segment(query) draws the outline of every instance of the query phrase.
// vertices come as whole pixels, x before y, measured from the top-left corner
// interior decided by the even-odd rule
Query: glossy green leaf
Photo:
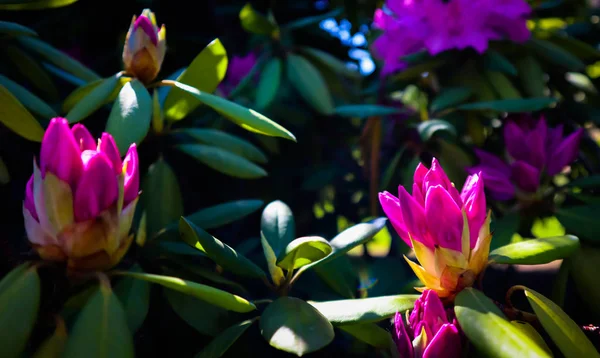
[[[271,346],[276,348],[299,356],[316,351],[328,345],[334,339],[334,331],[333,327],[322,314],[313,307],[304,301],[300,299],[292,297],[281,297],[268,305],[261,316],[260,323],[260,327],[261,333]]]
[[[41,291],[40,280],[36,268],[25,263],[12,270],[0,282],[0,324],[5,328],[4,332],[0,335],[0,356],[8,358],[13,358],[21,357],[22,352],[26,346],[29,337],[35,325],[39,308]]]
[[[287,66],[287,76],[291,84],[298,92],[304,100],[314,108],[317,112],[328,115],[334,113],[334,103],[326,83],[323,77],[315,67],[307,60],[301,56],[293,54],[288,54],[286,66]]]
[[[131,332],[135,333],[142,325],[148,313],[150,300],[150,285],[148,282],[140,280],[136,280],[130,277],[122,277],[114,288],[114,292],[121,302],[125,311],[128,325]],[[130,269],[134,272],[144,273],[138,265]]]
[[[531,232],[535,238],[540,238],[555,237],[559,236],[563,236],[567,233],[564,227],[563,227],[555,216],[550,217],[538,217],[533,223],[531,228]]]
[[[431,139],[436,135],[440,133],[449,133],[452,137],[456,137],[457,133],[455,127],[447,121],[438,119],[430,119],[419,123],[417,128],[422,140],[425,142]]]
[[[115,75],[102,80],[98,85],[93,88],[74,105],[66,115],[66,117],[70,123],[75,123],[84,119],[93,113],[101,107],[119,84],[120,73]]]
[[[187,128],[179,132],[184,133],[205,144],[221,148],[227,151],[238,155],[255,162],[262,163],[267,163],[268,160],[265,154],[259,149],[251,143],[238,137],[216,129],[206,128]]]
[[[0,4],[0,10],[11,10],[15,11],[30,10],[38,10],[49,9],[67,6],[73,4],[79,0],[42,0],[22,1],[18,1],[14,0],[14,1],[8,3],[4,3]]]
[[[465,288],[456,296],[454,312],[462,330],[473,345],[486,357],[510,358],[519,357],[551,357],[537,343],[508,321],[504,315],[494,303],[480,291],[472,288]]]
[[[0,74],[0,85],[4,86],[23,106],[32,112],[46,119],[49,119],[58,116],[56,112],[47,104],[41,99],[29,91],[24,87],[4,76]]]
[[[515,63],[518,69],[521,84],[524,89],[526,94],[532,97],[543,97],[545,88],[544,74],[545,74],[539,62],[532,55],[527,55],[527,56],[517,59]]]
[[[177,177],[170,166],[161,158],[149,167],[148,171],[143,181],[142,190],[142,198],[143,206],[147,216],[147,234],[150,239],[160,230],[164,228],[171,223],[179,219],[183,213],[183,209],[182,196]]]
[[[10,45],[4,48],[7,56],[18,71],[23,76],[38,90],[47,96],[47,99],[53,102],[59,100],[58,90],[51,77],[38,61],[30,56],[18,47]]]
[[[342,298],[355,298],[355,293],[357,290],[359,282],[355,270],[350,261],[348,256],[342,256],[333,260],[320,264],[313,268],[318,277],[334,292]]]
[[[225,203],[202,209],[190,215],[186,216],[186,219],[197,226],[206,230],[216,228],[238,220],[256,211],[263,205],[263,201],[259,200],[239,200]]]
[[[257,319],[252,319],[241,322],[226,329],[215,338],[200,352],[194,358],[217,358],[222,356],[235,342]]]
[[[552,339],[567,358],[590,357],[600,357],[600,355],[594,346],[587,338],[577,323],[572,320],[560,307],[553,302],[537,292],[528,288],[524,290],[526,296],[541,324]]]
[[[437,112],[445,109],[450,108],[464,102],[473,95],[472,89],[468,87],[450,87],[443,90],[435,97],[431,103],[430,110],[433,112]]]
[[[136,79],[134,79],[123,86],[119,93],[118,97],[113,106],[107,121],[105,131],[112,135],[119,149],[121,156],[124,156],[133,142],[138,146],[146,136],[150,128],[150,124],[152,119],[152,99],[149,93],[142,83]]]
[[[580,72],[585,70],[585,64],[577,57],[561,47],[551,42],[541,39],[531,38],[528,42],[528,46],[534,50],[537,54],[539,56],[551,63],[563,67],[569,71]]]
[[[477,102],[464,104],[456,108],[466,110],[493,110],[507,112],[525,112],[536,111],[544,109],[555,103],[557,99],[544,97],[542,98],[510,99],[499,100],[483,102]]]
[[[386,330],[375,324],[370,323],[360,324],[340,326],[337,328],[351,335],[357,339],[377,348],[390,349],[397,349],[390,333]]]
[[[511,63],[509,59],[499,52],[494,50],[488,49],[485,54],[485,58],[486,66],[489,70],[495,71],[499,71],[513,76],[517,76],[517,68]]]
[[[166,276],[142,273],[128,272],[120,272],[123,275],[161,285],[167,288],[181,292],[207,302],[213,305],[227,309],[235,312],[239,312],[243,313],[252,311],[256,309],[254,304],[239,296],[205,285],[190,281],[185,280],[175,277]]]
[[[549,263],[555,260],[566,258],[573,254],[579,247],[579,238],[570,235],[556,237],[532,239],[523,241],[498,248],[489,253],[489,258],[490,262],[502,264],[516,264],[533,265]]]
[[[239,275],[248,277],[261,278],[266,276],[265,272],[251,261],[245,257],[239,254],[232,248],[228,245],[215,238],[183,217],[182,217],[179,225],[180,233],[182,240],[191,246],[196,248],[201,251],[206,253],[213,261],[225,269]]]
[[[364,105],[347,105],[336,107],[334,111],[334,114],[345,117],[358,118],[366,118],[376,116],[385,116],[404,113],[405,111],[399,108],[388,107],[379,105],[362,104]]]
[[[329,53],[315,48],[303,46],[299,48],[302,52],[315,60],[321,63],[328,68],[333,72],[337,74],[351,78],[358,79],[362,77],[359,71],[351,68],[344,62]]]
[[[230,176],[245,179],[255,179],[267,176],[267,173],[264,169],[250,161],[238,155],[217,147],[199,144],[183,144],[175,146],[177,149],[213,169]]]
[[[316,308],[334,325],[351,325],[361,323],[377,322],[394,316],[396,312],[403,313],[408,310],[412,310],[414,303],[420,296],[418,295],[395,295],[393,296],[387,296],[368,298],[317,302],[309,301],[310,304]]]
[[[81,79],[87,81],[93,81],[101,78],[100,76],[79,62],[55,48],[48,44],[34,37],[19,37],[18,40],[21,45],[29,50],[34,52],[56,66]]]
[[[247,3],[241,10],[239,14],[239,18],[241,22],[242,27],[246,30],[252,33],[262,35],[271,35],[276,29],[277,31],[277,26],[274,24],[265,16],[256,11],[252,6],[251,3]]]
[[[175,81],[173,91],[170,92],[184,91],[190,94],[225,117],[247,130],[265,135],[280,137],[295,141],[294,135],[282,126],[263,115],[251,109],[246,108],[228,100],[208,93],[202,92],[194,88]]]
[[[336,17],[343,13],[343,8],[337,8],[326,13],[314,16],[306,17],[293,21],[281,26],[281,28],[287,30],[291,30],[301,28],[313,24],[319,23],[323,20]]]
[[[133,338],[128,326],[125,312],[119,300],[108,285],[101,284],[80,313],[71,331],[64,354],[64,358],[87,357],[105,358],[112,357],[126,358],[135,356]]]
[[[4,21],[0,21],[0,33],[15,36],[38,36],[38,34],[33,30],[17,23]]]
[[[67,338],[68,338],[65,323],[60,317],[57,321],[57,326],[53,334],[44,341],[39,347],[36,351],[32,358],[61,358],[66,346]]]
[[[280,84],[282,72],[282,61],[278,58],[271,58],[265,65],[262,71],[258,85],[256,95],[256,104],[257,108],[262,109],[267,108],[275,98],[278,92]]]
[[[514,320],[516,321],[511,321],[511,324],[534,341],[534,342],[551,356],[552,356],[552,352],[549,348],[544,340],[536,329],[530,324],[526,322],[522,321],[518,321]]]
[[[225,76],[228,64],[228,60],[226,51],[219,39],[215,39],[204,48],[196,57],[192,62],[176,79],[177,82],[191,86],[201,92],[205,92],[212,93],[222,81]],[[182,91],[176,91],[170,90],[166,98],[163,107],[166,118],[173,120],[180,120],[184,118],[200,104],[201,99]]]
[[[44,134],[44,130],[37,120],[32,115],[18,100],[8,89],[1,85],[0,86],[0,122],[17,134],[29,140],[37,142],[41,142]]]
[[[325,257],[331,253],[332,249],[328,242],[323,238],[315,236],[298,238],[289,243],[285,249],[280,254],[277,261],[278,266],[289,271],[317,261]]]
[[[277,264],[277,257],[270,243],[265,237],[263,232],[261,232],[261,244],[267,265],[268,270],[270,274],[271,279],[275,286],[278,287],[284,282],[285,276],[283,271]]]
[[[75,105],[79,102],[93,90],[101,84],[110,79],[111,78],[101,79],[84,84],[80,86],[70,93],[64,101],[62,105],[62,111],[67,113],[71,111]],[[132,80],[132,78],[126,77],[120,77],[117,84],[110,95],[104,100],[103,105],[111,102],[115,100],[119,93],[122,87],[128,82]]]
[[[600,229],[600,220],[598,220],[598,215],[600,215],[600,204],[592,204],[572,207],[564,207],[556,211],[556,216],[562,225],[566,228],[567,232],[580,236],[584,240],[598,241],[600,237],[598,233]]]
[[[261,222],[261,232],[270,245],[276,257],[279,257],[286,248],[296,237],[294,216],[291,210],[284,202],[278,200],[270,203],[266,206],[262,213]]]

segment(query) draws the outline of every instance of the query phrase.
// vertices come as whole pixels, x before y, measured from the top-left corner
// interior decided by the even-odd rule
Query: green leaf
[[[230,327],[225,330],[215,338],[200,352],[194,358],[217,358],[222,356],[235,342],[256,320],[256,319],[247,320]]]
[[[456,137],[457,133],[455,127],[447,121],[438,119],[432,119],[421,122],[418,126],[417,129],[421,137],[424,142],[428,141],[434,136],[440,132],[445,132],[450,133],[451,137]]]
[[[93,113],[101,107],[119,84],[120,73],[102,80],[98,85],[94,87],[80,99],[78,101],[70,110],[66,115],[66,117],[71,124],[81,121]]]
[[[567,232],[580,236],[584,240],[589,240],[596,241],[600,239],[598,235],[600,228],[600,220],[598,220],[598,215],[600,215],[600,204],[591,204],[582,206],[566,207],[557,210],[556,216],[562,225],[566,228]]]
[[[36,321],[39,308],[41,290],[39,277],[36,268],[26,263],[14,269],[0,281],[0,324],[5,327],[4,331],[0,336],[0,356],[8,358],[13,358],[21,357],[22,352],[25,348]]]
[[[360,72],[347,66],[347,64],[341,60],[324,51],[315,48],[303,46],[304,47],[300,47],[300,51],[317,61],[321,63],[335,73],[344,76],[355,79],[358,79],[362,77]]]
[[[569,257],[572,254],[579,248],[579,238],[570,235],[556,237],[533,239],[523,241],[501,247],[490,252],[489,257],[490,262],[502,264],[512,264],[535,265],[548,263],[552,261]]]
[[[369,323],[364,324],[360,324],[340,326],[338,328],[359,340],[364,342],[374,347],[386,349],[397,349],[389,332],[375,324]]]
[[[17,23],[4,21],[0,21],[0,33],[9,35],[18,36],[38,36],[38,34],[33,30]]]
[[[171,92],[177,92],[177,90],[185,91],[230,120],[247,130],[265,135],[280,137],[291,140],[296,141],[294,135],[285,128],[261,114],[251,109],[246,108],[223,98],[199,91],[195,88],[186,85],[179,82],[174,82],[173,85],[176,90]]]
[[[207,230],[222,226],[238,220],[256,211],[263,205],[263,201],[259,200],[239,200],[225,203],[202,209],[190,215],[186,216],[186,219],[197,226]]]
[[[490,70],[494,71],[498,71],[514,76],[516,76],[518,72],[516,67],[503,55],[497,51],[489,49],[485,52],[485,57],[486,67]]]
[[[55,8],[62,7],[69,5],[78,1],[79,0],[42,0],[20,1],[14,0],[6,4],[0,4],[0,10],[14,10],[18,11],[27,10],[39,10]]]
[[[516,64],[519,74],[519,78],[526,94],[532,97],[543,97],[545,88],[544,74],[545,74],[540,64],[533,56],[527,55],[516,60]]]
[[[114,292],[121,302],[126,313],[127,321],[130,331],[134,333],[141,327],[149,311],[150,295],[150,287],[149,283],[141,280],[136,280],[130,277],[124,277],[114,286]],[[143,273],[142,269],[136,265],[131,270],[135,272]]]
[[[336,107],[334,111],[334,114],[345,117],[358,118],[366,118],[376,116],[384,116],[405,113],[404,109],[382,106],[378,105],[362,104],[364,105],[347,105]]]
[[[277,266],[277,257],[274,251],[269,242],[265,237],[263,232],[261,232],[261,244],[269,272],[273,283],[278,287],[284,282],[285,276],[282,269]]]
[[[243,313],[252,311],[257,309],[254,304],[239,296],[205,285],[190,281],[185,280],[175,277],[166,276],[143,273],[127,272],[121,272],[122,275],[158,284],[167,288],[181,292],[207,302],[213,305],[227,309],[235,312],[239,312]]]
[[[265,65],[261,74],[257,89],[256,98],[256,104],[257,108],[262,109],[267,108],[275,98],[279,89],[282,72],[282,61],[278,58],[271,58]]]
[[[418,295],[395,295],[391,296],[384,296],[380,297],[330,301],[318,302],[309,301],[308,303],[318,309],[332,324],[342,326],[363,323],[377,322],[394,316],[396,312],[403,313],[408,310],[412,310],[414,303],[420,296]]]
[[[32,84],[40,91],[44,93],[51,101],[58,101],[58,91],[52,79],[44,68],[40,64],[37,60],[33,58],[16,46],[5,46],[4,50],[5,50],[7,56],[19,72]]]
[[[258,278],[266,277],[265,272],[251,261],[245,257],[239,254],[232,248],[209,234],[189,221],[182,217],[179,224],[181,239],[191,246],[207,254],[213,261],[227,270],[239,275],[244,276]]]
[[[133,142],[138,146],[146,136],[150,128],[150,124],[152,119],[152,98],[142,83],[136,79],[134,79],[123,86],[119,93],[118,97],[113,106],[107,121],[105,131],[112,135],[119,149],[121,156],[124,156]]]
[[[492,101],[468,103],[457,107],[458,109],[467,110],[493,110],[507,112],[525,112],[536,111],[544,109],[555,103],[558,100],[552,98],[539,97],[541,98],[512,99],[498,100]]]
[[[281,28],[287,30],[291,30],[301,28],[313,24],[321,22],[323,20],[330,18],[334,18],[338,16],[343,13],[343,8],[340,7],[326,13],[319,15],[301,18],[297,20],[293,21],[281,26]]]
[[[64,321],[60,318],[58,318],[56,328],[53,334],[44,341],[37,350],[33,357],[34,358],[61,358],[66,346],[67,338],[67,334],[66,327]]]
[[[222,131],[214,129],[204,128],[189,128],[177,132],[184,133],[203,143],[221,148],[225,150],[243,157],[250,160],[260,163],[267,163],[268,159],[263,152],[251,143],[245,140]]]
[[[504,358],[523,357],[552,357],[526,334],[509,322],[495,304],[481,292],[472,288],[464,288],[456,297],[454,310],[458,321],[463,331],[469,340],[484,356]]]
[[[262,168],[245,158],[217,147],[198,144],[184,144],[175,146],[175,148],[217,171],[230,176],[245,179],[255,179],[267,176],[267,172]]]
[[[292,297],[281,297],[268,305],[261,316],[260,323],[261,334],[268,341],[270,345],[276,348],[299,356],[316,351],[328,345],[334,339],[334,331],[333,327],[322,314],[313,307],[304,301],[300,299]]]
[[[472,96],[473,92],[470,87],[450,87],[441,91],[440,94],[435,97],[431,103],[430,110],[433,112],[438,112],[445,109],[450,108],[459,104],[465,101]]]
[[[161,158],[150,166],[143,182],[142,198],[143,206],[147,216],[147,234],[150,239],[160,230],[164,228],[172,222],[179,219],[183,213],[182,195],[177,178],[169,165]]]
[[[276,257],[278,257],[285,251],[288,244],[292,242],[296,237],[294,216],[291,210],[284,202],[278,200],[270,203],[266,206],[262,213],[261,222],[261,232],[262,234],[268,242]]]
[[[49,119],[58,116],[56,112],[47,104],[41,99],[22,86],[2,75],[0,75],[0,85],[4,86],[23,106],[32,112],[46,119]]]
[[[247,3],[241,10],[239,14],[239,18],[241,22],[242,27],[246,30],[252,33],[262,35],[270,35],[277,30],[277,26],[270,21],[267,17],[263,15],[258,12],[252,7],[251,3]]]
[[[540,347],[552,357],[552,352],[544,340],[539,333],[533,326],[528,323],[524,321],[518,321],[514,320],[510,322],[514,327],[518,328],[522,333],[526,335],[538,344],[539,348]]]
[[[572,188],[583,188],[581,189],[595,188],[600,187],[600,175],[590,175],[592,176],[578,178],[568,183],[566,186]]]
[[[531,233],[537,238],[543,238],[550,237],[563,236],[567,233],[565,229],[554,215],[553,217],[536,218],[531,228]]]
[[[600,260],[600,249],[589,245],[582,244],[581,248],[567,261],[563,261],[563,265],[567,263],[572,278],[576,288],[576,293],[578,293],[578,297],[582,299],[585,304],[584,308],[596,315],[600,315],[600,305],[597,304],[600,302],[600,285],[598,285],[598,278],[597,267]]]
[[[68,358],[75,357],[96,357],[100,358],[113,357],[135,357],[134,350],[133,338],[127,324],[126,314],[120,302],[108,285],[102,283],[87,303],[77,318],[69,337],[65,350],[64,357]]]
[[[17,134],[29,140],[37,142],[41,142],[44,134],[44,130],[37,120],[32,115],[18,100],[8,89],[1,85],[0,86],[0,122]]]
[[[505,216],[499,219],[492,220],[491,227],[493,234],[492,240],[490,246],[491,250],[510,244],[512,240],[513,235],[517,232],[519,225],[519,215],[512,213]]]
[[[332,252],[332,248],[326,240],[320,237],[315,236],[298,238],[289,243],[285,249],[280,254],[277,261],[278,266],[289,271],[317,261],[327,256]]]
[[[187,68],[177,77],[176,81],[190,86],[202,92],[207,92],[212,93],[222,81],[225,76],[228,64],[228,60],[226,51],[219,39],[215,39],[210,43],[201,51]],[[181,120],[196,108],[200,103],[201,99],[182,91],[169,91],[163,106],[165,115],[169,120]]]
[[[56,66],[81,79],[87,81],[93,81],[101,78],[100,76],[79,62],[48,44],[34,37],[19,37],[18,40],[22,46],[34,52]]]
[[[551,42],[544,40],[534,38],[530,38],[527,45],[537,53],[537,55],[543,58],[550,63],[563,67],[570,71],[577,72],[581,72],[585,70],[585,64],[580,59],[561,47]]]
[[[312,106],[317,112],[328,115],[334,113],[334,103],[326,83],[324,79],[317,69],[307,60],[301,56],[293,54],[288,54],[287,61],[287,77],[292,85],[306,102]]]
[[[355,298],[355,292],[358,286],[358,279],[356,273],[348,256],[342,256],[330,261],[326,262],[315,267],[314,270],[320,279],[337,294],[343,298]]]
[[[578,325],[556,304],[537,292],[528,288],[524,290],[526,296],[541,324],[562,352],[567,358],[586,357],[600,357],[600,355],[593,345],[587,338]]]

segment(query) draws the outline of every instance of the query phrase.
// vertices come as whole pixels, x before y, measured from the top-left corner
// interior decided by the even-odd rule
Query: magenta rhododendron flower
[[[241,57],[239,56],[233,56],[228,64],[226,78],[219,84],[219,89],[225,96],[229,96],[230,92],[237,87],[244,78],[249,74],[252,69],[256,64],[257,60],[256,56],[252,51],[246,55]]]
[[[27,185],[23,208],[26,230],[30,242],[43,259],[55,261],[67,261],[70,270],[107,269],[117,264],[126,252],[133,238],[129,233],[138,199],[139,185],[139,172],[136,145],[132,144],[123,161],[111,135],[105,132],[97,143],[85,127],[77,123],[71,130],[66,119],[54,117],[49,124],[42,141],[39,167],[34,160],[34,172]]]
[[[452,299],[454,295],[465,287],[471,286],[476,276],[484,269],[487,262],[491,237],[489,229],[490,217],[486,212],[486,204],[482,174],[475,174],[468,177],[461,193],[455,188],[435,157],[429,170],[419,163],[414,174],[414,182],[411,196],[402,185],[398,189],[399,193],[397,197],[388,192],[379,193],[379,197],[383,210],[400,236],[414,251],[421,266],[405,258],[417,276],[426,287],[435,290],[440,297]]]
[[[530,116],[514,116],[505,120],[504,137],[507,153],[507,161],[481,150],[474,151],[481,162],[477,165],[468,169],[471,172],[481,172],[486,182],[486,188],[491,196],[498,200],[510,200],[519,192],[534,193],[539,189],[543,175],[551,177],[561,172],[563,168],[575,160],[578,154],[579,143],[583,134],[583,129],[580,128],[564,138],[562,124],[555,128],[549,128],[546,121],[543,117],[536,119]]]
[[[123,60],[126,72],[130,75],[137,78],[144,83],[148,83],[155,79],[159,72],[166,52],[166,29],[164,25],[158,28],[155,16],[149,9],[145,9],[139,17],[134,16],[126,37],[123,53]]]
[[[458,324],[451,310],[446,311],[436,292],[432,290],[425,290],[415,304],[412,312],[406,321],[401,313],[395,313],[395,339],[400,358],[457,358],[461,356],[461,336]]]
[[[384,32],[373,44],[374,54],[384,61],[383,75],[403,69],[405,65],[400,58],[425,48],[432,56],[447,50],[472,48],[481,53],[485,52],[490,40],[508,39],[515,42],[525,42],[531,35],[526,25],[526,19],[531,10],[526,0],[386,0],[386,8],[377,10],[374,16],[375,26]]]

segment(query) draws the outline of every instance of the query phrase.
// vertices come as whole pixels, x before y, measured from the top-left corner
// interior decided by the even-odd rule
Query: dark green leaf
[[[362,104],[364,105],[347,105],[336,107],[334,111],[334,114],[345,117],[360,118],[366,118],[376,116],[384,116],[405,113],[405,110],[398,108],[389,107],[378,105]]]
[[[16,46],[5,46],[5,51],[7,56],[18,70],[30,83],[47,96],[50,101],[58,101],[59,93],[52,79],[47,72],[37,60],[33,58]]]
[[[256,104],[257,108],[262,109],[267,108],[274,99],[279,89],[282,72],[282,61],[278,58],[271,58],[265,65],[261,74],[257,89],[256,98]]]
[[[11,22],[4,21],[0,21],[0,33],[15,36],[37,36],[38,34],[33,30],[29,28],[19,24]]]
[[[356,338],[374,347],[386,349],[397,349],[389,332],[375,324],[365,323],[367,324],[362,324],[339,326],[338,328]]]
[[[268,159],[263,152],[251,143],[245,140],[222,131],[208,128],[191,128],[180,131],[203,143],[221,148],[250,160],[260,163],[267,163]]]
[[[62,357],[66,344],[67,340],[67,333],[65,324],[63,320],[59,318],[57,320],[57,326],[53,334],[44,341],[37,350],[33,357],[34,358],[58,358]]]
[[[13,131],[22,137],[35,142],[41,142],[44,134],[44,130],[37,120],[32,115],[18,100],[8,89],[1,85],[0,86],[0,122]]]
[[[138,146],[146,136],[150,128],[150,124],[152,119],[152,98],[142,83],[136,79],[134,79],[123,86],[113,106],[107,121],[105,131],[112,135],[119,149],[121,156],[124,156],[133,142]]]
[[[582,244],[580,249],[567,261],[562,262],[569,264],[570,275],[573,279],[578,295],[585,304],[585,309],[591,310],[589,312],[600,316],[600,305],[597,304],[600,302],[600,285],[598,285],[598,278],[597,267],[600,260],[600,249],[589,245]]]
[[[14,0],[8,0],[8,3],[4,3],[0,4],[0,10],[11,10],[15,11],[30,10],[39,10],[55,8],[66,6],[78,1],[79,0],[20,0],[22,1]]]
[[[65,351],[64,357],[96,357],[100,358],[117,357],[121,358],[134,357],[134,349],[133,338],[127,324],[126,314],[120,302],[108,285],[101,284],[82,310],[77,319],[70,334]]]
[[[309,25],[321,22],[323,20],[330,18],[334,18],[343,13],[343,8],[338,8],[323,14],[314,16],[306,17],[293,21],[281,26],[282,29],[289,30],[301,28]]]
[[[209,234],[189,221],[182,216],[179,227],[181,236],[184,242],[207,254],[216,263],[225,269],[239,275],[244,276],[259,278],[267,276],[262,269],[245,257],[239,254],[232,248]]]
[[[506,57],[500,53],[494,50],[489,49],[486,52],[485,57],[486,67],[490,70],[494,71],[498,71],[514,76],[516,76],[518,72],[516,67]]]
[[[464,288],[455,298],[455,309],[456,317],[463,331],[472,344],[486,357],[510,358],[517,357],[551,357],[533,340],[519,329],[510,323],[494,303],[481,292],[472,288]]]
[[[303,46],[300,49],[303,53],[318,61],[335,73],[344,76],[355,79],[358,79],[362,77],[360,72],[347,66],[347,64],[341,60],[324,51],[315,48]]]
[[[344,298],[355,298],[355,292],[358,286],[358,279],[356,273],[348,256],[342,256],[330,261],[326,262],[315,267],[314,271],[322,281],[338,295]]]
[[[295,238],[295,223],[293,214],[290,208],[284,203],[278,200],[268,204],[263,211],[261,221],[261,231],[267,241],[274,252],[275,256],[278,257]]]
[[[447,121],[438,119],[430,119],[422,122],[418,125],[417,129],[421,137],[424,142],[429,141],[432,137],[441,132],[445,132],[450,133],[451,137],[456,137],[457,133],[455,127]]]
[[[209,343],[202,351],[196,354],[195,358],[217,358],[222,356],[235,342],[257,319],[251,319],[239,323],[226,329]]]
[[[20,101],[23,106],[32,112],[46,119],[49,119],[57,116],[56,112],[47,104],[41,99],[29,91],[24,87],[11,80],[4,76],[0,75],[0,85],[4,86],[12,95]]]
[[[432,112],[438,112],[445,109],[450,108],[463,102],[467,100],[473,93],[471,89],[467,87],[451,87],[445,89],[441,91],[439,95],[435,97],[431,103],[430,108]]]
[[[135,333],[142,325],[148,313],[150,300],[150,285],[148,282],[140,280],[136,280],[130,277],[124,277],[114,286],[114,291],[121,302],[126,313],[127,321],[130,331]],[[134,266],[131,270],[134,272],[143,272],[139,266]]]
[[[386,296],[370,298],[317,302],[308,301],[310,304],[316,308],[334,325],[351,325],[361,323],[377,322],[394,316],[396,312],[403,313],[408,310],[412,310],[414,303],[420,296],[418,295],[396,295],[394,296]]]
[[[507,112],[528,112],[541,110],[546,108],[555,103],[557,100],[553,98],[528,98],[526,99],[509,99],[492,101],[469,103],[457,107],[458,109],[467,110],[493,110]]]
[[[552,261],[569,257],[572,254],[579,248],[579,238],[571,235],[564,236],[524,240],[520,242],[504,246],[494,250],[488,255],[491,262],[502,264],[514,264],[535,265],[548,263]]]
[[[278,266],[289,271],[317,261],[325,257],[331,253],[332,249],[328,242],[320,237],[312,236],[298,238],[289,243],[285,249],[280,254],[277,261]]]
[[[183,144],[175,146],[177,149],[190,156],[202,163],[224,174],[234,177],[246,179],[255,179],[267,176],[267,172],[262,168],[243,157],[220,148],[206,145],[196,144]]]
[[[543,97],[545,88],[544,72],[538,61],[532,55],[527,55],[527,56],[517,59],[516,64],[519,72],[519,76],[522,86],[527,94],[532,97]]]
[[[239,14],[239,18],[241,22],[242,27],[246,30],[252,33],[262,35],[270,35],[277,30],[277,26],[270,21],[267,17],[263,15],[258,12],[252,7],[251,3],[247,3],[241,10]]]
[[[226,51],[219,39],[215,39],[203,49],[186,69],[177,77],[176,81],[190,86],[202,92],[212,93],[217,87],[223,79],[226,73],[228,64],[228,60]],[[180,91],[174,91],[170,90],[166,98],[164,104],[164,112],[166,117],[172,120],[180,120],[184,118],[200,104],[201,99],[197,99],[188,93]]]
[[[110,96],[118,85],[121,74],[118,74],[102,80],[98,85],[94,87],[80,99],[77,102],[69,111],[66,116],[70,123],[75,123],[84,119],[102,106]]]
[[[287,76],[291,84],[298,92],[304,100],[320,113],[328,115],[334,113],[334,103],[326,83],[323,77],[315,67],[307,60],[301,56],[292,54],[288,54],[287,61]]]
[[[590,175],[592,176],[578,178],[572,181],[567,184],[567,187],[575,187],[584,189],[591,188],[595,188],[600,187],[600,175]]]
[[[282,297],[267,306],[262,315],[260,321],[260,327],[263,337],[268,341],[270,345],[276,348],[299,356],[316,351],[328,345],[334,339],[334,331],[333,327],[322,314],[313,307],[304,301],[300,299],[292,297]]]
[[[528,43],[528,46],[536,52],[538,56],[553,64],[563,67],[569,71],[580,72],[585,70],[585,64],[577,57],[561,47],[551,42],[541,39],[531,38]]]
[[[559,306],[542,295],[531,289],[527,288],[525,294],[541,324],[562,352],[567,358],[590,357],[600,357],[598,352],[582,331],[578,324],[573,321]]]
[[[490,246],[491,250],[510,244],[512,240],[513,235],[517,232],[519,225],[519,215],[512,213],[514,214],[508,214],[500,219],[496,219],[492,220],[491,225],[491,230],[493,234],[492,240]]]
[[[600,231],[600,220],[598,220],[598,215],[600,215],[600,204],[591,204],[589,205],[570,207],[564,207],[556,211],[556,216],[562,225],[566,228],[567,232],[580,236],[584,240],[589,240],[596,241],[600,239],[599,233]]]
[[[238,220],[252,213],[257,210],[263,205],[263,201],[259,200],[239,200],[221,204],[214,206],[202,209],[190,215],[186,216],[187,220],[200,227],[207,230],[222,226]]]

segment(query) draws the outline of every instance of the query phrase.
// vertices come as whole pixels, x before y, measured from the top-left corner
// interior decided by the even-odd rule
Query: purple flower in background
[[[455,318],[452,310],[446,310],[436,292],[432,290],[425,290],[415,303],[414,308],[406,323],[403,314],[395,313],[395,339],[400,358],[459,358],[462,350],[461,343],[461,336],[458,323]]]
[[[249,74],[251,70],[255,65],[257,61],[256,55],[252,52],[242,57],[236,56],[232,57],[227,69],[227,73],[225,78],[219,86],[219,90],[226,96],[229,96],[230,92],[237,87],[242,80]]]
[[[374,25],[384,32],[373,44],[373,52],[384,61],[383,76],[403,69],[405,65],[401,57],[425,49],[431,54],[435,55],[446,50],[472,48],[481,53],[486,51],[489,40],[498,40],[507,38],[515,42],[525,42],[530,34],[526,24],[526,19],[531,10],[525,0],[387,0],[385,9],[378,9],[374,16]]]
[[[563,168],[575,160],[578,154],[579,144],[584,130],[580,128],[564,138],[562,124],[555,128],[548,128],[546,120],[542,117],[535,119],[530,116],[517,116],[507,119],[504,128],[504,138],[507,151],[508,161],[481,150],[474,150],[481,163],[467,170],[472,173],[481,172],[486,184],[486,188],[492,197],[498,200],[510,200],[515,196],[517,191],[533,193],[538,190],[543,174],[551,177],[561,172]]]

